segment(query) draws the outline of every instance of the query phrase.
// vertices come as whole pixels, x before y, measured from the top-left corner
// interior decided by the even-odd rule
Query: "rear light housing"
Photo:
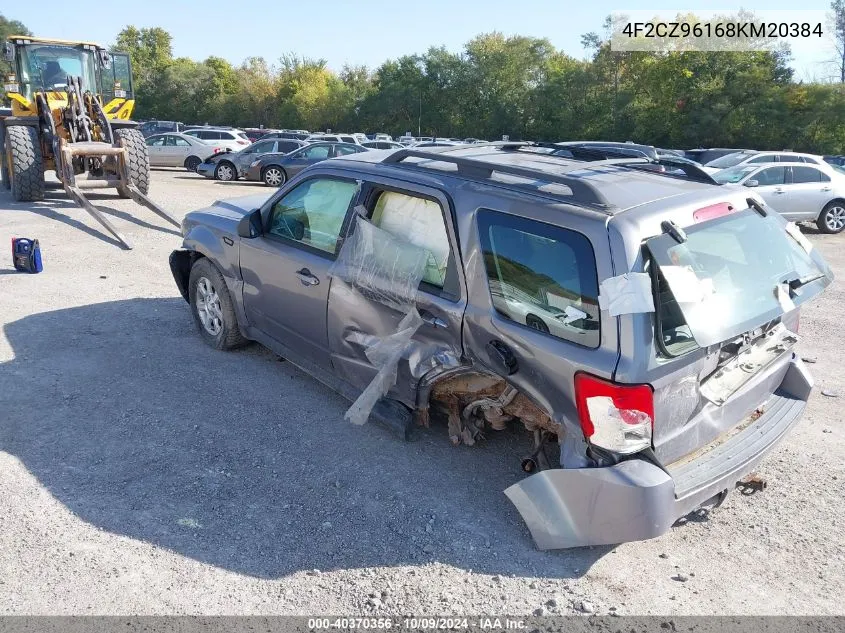
[[[586,439],[590,444],[618,454],[631,454],[650,448],[652,444],[654,412],[653,389],[649,384],[621,384],[612,382],[584,373],[577,373],[574,379],[576,402],[580,425]]]
[[[695,222],[701,222],[724,216],[734,212],[736,209],[730,202],[722,202],[697,209],[693,214],[693,218]]]

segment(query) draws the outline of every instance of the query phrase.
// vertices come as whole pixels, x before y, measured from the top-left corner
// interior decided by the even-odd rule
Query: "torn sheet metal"
[[[775,326],[766,336],[760,338],[745,348],[701,384],[700,389],[701,395],[711,402],[717,405],[722,405],[757,373],[767,367],[783,354],[792,349],[798,343],[798,336],[781,323]]]
[[[811,243],[801,231],[799,227],[793,222],[788,222],[785,228],[786,232],[809,254],[813,248]]]
[[[599,305],[602,310],[608,310],[611,316],[618,316],[624,314],[654,312],[654,306],[651,280],[649,274],[632,272],[606,279],[600,283]]]
[[[705,300],[714,293],[714,287],[713,280],[709,278],[700,279],[690,266],[661,266],[660,271],[671,289],[675,299],[679,303],[699,303]]]

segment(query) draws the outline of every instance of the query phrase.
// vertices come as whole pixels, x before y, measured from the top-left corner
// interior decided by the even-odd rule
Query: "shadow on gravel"
[[[67,197],[62,190],[47,190],[44,201],[37,202],[16,202],[4,200],[3,204],[12,209],[26,211],[61,223],[79,230],[108,244],[114,245],[122,248],[122,244],[111,236],[86,210],[78,206]],[[99,204],[101,201],[120,200],[116,193],[111,195],[103,193],[85,192],[86,197],[104,214],[147,228],[164,233],[181,236],[179,231],[169,225],[161,226],[166,222],[150,210],[136,204],[137,214],[130,213]],[[91,226],[75,218],[83,216],[98,228]],[[149,217],[162,224],[154,224],[144,221],[143,217]],[[115,224],[119,232],[124,230],[119,222]]]
[[[212,565],[248,575],[272,578],[298,571],[419,564],[433,560],[478,572],[567,578],[581,576],[612,547],[541,553],[536,550],[520,517],[501,491],[521,477],[520,458],[528,451],[528,434],[508,430],[475,447],[451,447],[444,427],[422,428],[417,441],[404,443],[377,426],[354,427],[342,419],[347,401],[258,345],[230,353],[214,351],[201,342],[182,298],[109,302],[28,316],[3,328],[16,358],[2,365],[0,388],[4,402],[0,425],[0,449],[16,456],[60,502],[83,520],[111,532],[147,541]]]

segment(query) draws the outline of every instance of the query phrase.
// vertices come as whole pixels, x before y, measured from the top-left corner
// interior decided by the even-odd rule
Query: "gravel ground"
[[[811,366],[819,386],[843,397],[826,397],[816,388],[804,419],[759,469],[769,488],[752,495],[732,494],[721,508],[647,542],[556,552],[537,552],[520,518],[501,491],[521,477],[519,458],[526,453],[528,438],[518,432],[494,435],[482,446],[452,448],[442,427],[425,430],[415,442],[403,443],[378,426],[354,427],[344,422],[345,400],[257,345],[234,353],[214,352],[202,343],[170,275],[167,254],[180,243],[178,232],[147,210],[104,193],[93,200],[136,245],[133,251],[120,250],[92,218],[55,191],[41,204],[15,204],[4,190],[0,195],[0,245],[19,235],[40,238],[46,270],[38,276],[15,274],[6,256],[0,266],[0,614],[489,614],[574,613],[586,607],[602,614],[845,614],[842,533],[845,526],[843,495],[845,440],[841,411],[845,399],[840,340],[829,341],[845,318],[841,281],[803,313],[801,353],[818,361]],[[155,171],[151,196],[178,216],[220,198],[268,191],[259,185],[214,183],[183,171]],[[844,236],[824,236],[805,230],[841,276],[845,270]]]

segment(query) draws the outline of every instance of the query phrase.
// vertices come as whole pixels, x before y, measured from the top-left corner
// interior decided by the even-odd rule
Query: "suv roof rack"
[[[399,165],[407,158],[415,158],[450,163],[456,165],[461,176],[471,179],[484,181],[489,180],[494,172],[522,177],[540,181],[544,184],[561,184],[567,186],[572,192],[573,196],[555,196],[568,200],[574,197],[578,202],[596,207],[607,208],[612,207],[599,189],[587,181],[566,175],[549,173],[535,169],[486,161],[467,157],[451,155],[452,152],[467,148],[466,144],[457,146],[437,147],[416,149],[412,148],[399,149],[386,156],[382,161],[383,164]],[[493,142],[470,145],[473,149],[485,146],[493,146],[511,149],[532,145],[531,143]]]

